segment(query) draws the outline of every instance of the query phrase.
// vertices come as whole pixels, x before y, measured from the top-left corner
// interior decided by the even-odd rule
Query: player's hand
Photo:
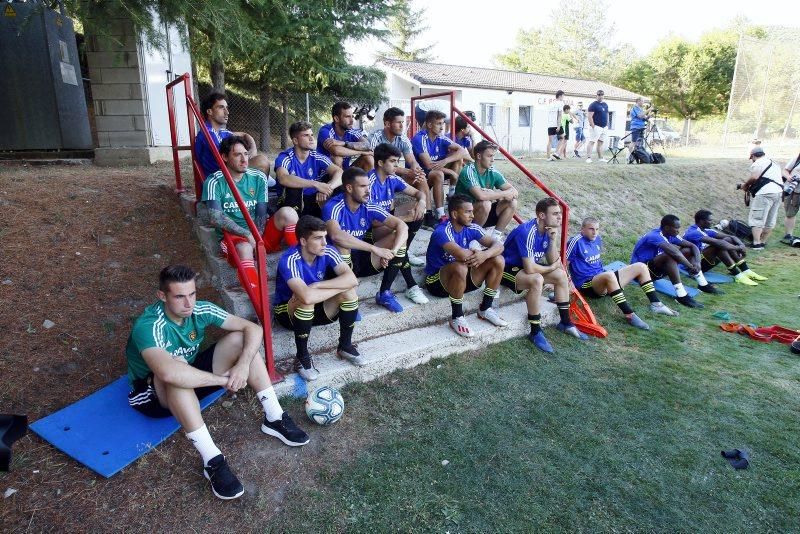
[[[414,210],[413,215],[415,221],[423,219],[426,209],[426,205],[425,201],[418,201],[416,205]]]
[[[548,235],[551,241],[555,241],[557,234],[557,229],[554,227],[545,227],[546,232]]]
[[[378,247],[373,247],[373,253],[383,260],[386,260],[388,266],[388,261],[394,258],[394,253],[389,249]]]
[[[444,164],[438,161],[436,162],[432,162],[431,167],[430,165],[430,170],[440,170],[444,168]]]
[[[333,188],[328,184],[323,182],[319,182],[315,181],[314,186],[318,192],[317,199],[319,202],[319,195],[321,194],[325,195],[326,198],[330,196],[333,192]]]
[[[690,263],[690,264],[687,268],[688,273],[691,275],[697,275],[700,270],[694,263]]]
[[[228,380],[225,387],[228,391],[236,392],[247,384],[247,380],[249,373],[249,366],[243,366],[237,363],[228,373]]]
[[[253,248],[254,250],[256,247],[256,243],[255,238],[251,235],[253,234],[248,234],[246,237],[246,238],[248,242]]]
[[[465,262],[468,266],[472,268],[476,268],[480,266],[487,259],[487,255],[485,251],[474,251],[474,254],[468,257]]]
[[[325,203],[328,199],[330,195],[326,194],[322,192],[318,192],[316,195],[316,199],[317,203],[321,205]]]
[[[418,165],[413,168],[415,179],[414,183],[419,183],[419,180],[425,180],[426,178],[425,171]]]

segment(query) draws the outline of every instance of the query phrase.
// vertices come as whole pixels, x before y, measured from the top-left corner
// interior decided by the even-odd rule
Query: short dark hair
[[[343,171],[342,178],[342,186],[343,188],[347,185],[353,184],[358,177],[364,176],[368,176],[366,172],[362,169],[358,167],[352,166]]]
[[[429,110],[425,116],[425,124],[427,125],[429,122],[434,121],[441,119],[446,119],[446,114],[441,111],[437,110]]]
[[[568,111],[572,108],[568,105],[564,105],[563,107],[563,111]]]
[[[546,214],[548,209],[551,207],[560,205],[557,200],[551,197],[545,197],[537,202],[535,208],[535,212],[537,215],[541,213]]]
[[[226,100],[225,94],[216,92],[213,92],[204,98],[201,103],[201,111],[204,121],[207,117],[207,112],[212,109],[215,103],[221,100]]]
[[[555,93],[555,97],[558,98],[561,96],[563,96],[565,94],[563,90],[559,90]]]
[[[159,288],[162,292],[167,293],[171,283],[183,283],[197,279],[197,273],[190,267],[183,265],[171,265],[161,269],[159,276]]]
[[[462,194],[454,194],[450,199],[448,203],[448,212],[451,213],[459,209],[466,204],[472,204],[472,200],[468,197]]]
[[[391,121],[397,117],[403,117],[406,115],[402,109],[395,107],[390,107],[384,112],[383,117],[383,122]]]
[[[474,152],[476,156],[483,153],[486,149],[498,149],[497,145],[494,144],[486,140],[482,140],[476,144],[474,148]]]
[[[387,143],[379,143],[374,149],[373,153],[375,162],[382,161],[386,161],[393,156],[399,158],[402,156],[401,151],[395,146],[391,144]]]
[[[457,132],[462,130],[468,127],[469,125],[465,119],[461,116],[460,115],[455,118],[455,131]]]
[[[337,101],[332,107],[331,114],[332,112],[332,117],[338,116],[341,112],[352,108],[351,104],[345,101]]]
[[[219,151],[221,155],[229,155],[231,151],[235,145],[240,144],[244,146],[246,150],[250,150],[249,144],[246,138],[238,136],[229,136],[222,140],[219,147]]]
[[[289,137],[292,139],[296,137],[300,133],[309,130],[313,129],[312,124],[306,121],[299,121],[290,125],[289,130]]]
[[[664,228],[666,226],[675,226],[680,220],[678,216],[672,214],[668,214],[663,216],[660,222],[660,228]]]
[[[701,221],[706,220],[711,218],[713,214],[710,210],[702,209],[698,211],[697,211],[694,216],[695,223],[699,223]]]
[[[298,240],[302,238],[308,238],[313,232],[326,231],[326,224],[321,219],[311,215],[303,215],[296,224],[295,233]]]

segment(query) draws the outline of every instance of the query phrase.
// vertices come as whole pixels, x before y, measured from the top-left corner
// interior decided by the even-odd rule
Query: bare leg
[[[510,200],[512,201],[504,200],[498,201],[496,209],[498,216],[498,220],[495,228],[499,231],[504,232],[507,226],[508,225],[517,209],[518,204],[517,199]]]

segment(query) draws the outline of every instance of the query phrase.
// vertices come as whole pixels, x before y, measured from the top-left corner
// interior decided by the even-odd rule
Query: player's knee
[[[486,200],[484,201],[474,201],[473,205],[475,213],[488,214],[491,209],[491,201]]]
[[[532,273],[526,276],[527,284],[531,291],[541,293],[542,289],[544,285],[544,278],[541,274],[537,273]]]
[[[434,170],[429,172],[428,177],[428,184],[432,187],[438,184],[441,184],[444,178],[444,173],[439,170]]]
[[[296,224],[299,219],[297,212],[293,209],[289,207],[283,207],[276,212],[275,216],[276,225],[282,228],[287,225]]]

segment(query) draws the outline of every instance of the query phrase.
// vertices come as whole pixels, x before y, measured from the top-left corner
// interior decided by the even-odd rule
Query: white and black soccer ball
[[[330,386],[322,386],[309,393],[306,399],[305,404],[306,413],[311,420],[316,423],[325,426],[333,424],[342,417],[344,410],[344,402],[342,397],[338,390]]]

